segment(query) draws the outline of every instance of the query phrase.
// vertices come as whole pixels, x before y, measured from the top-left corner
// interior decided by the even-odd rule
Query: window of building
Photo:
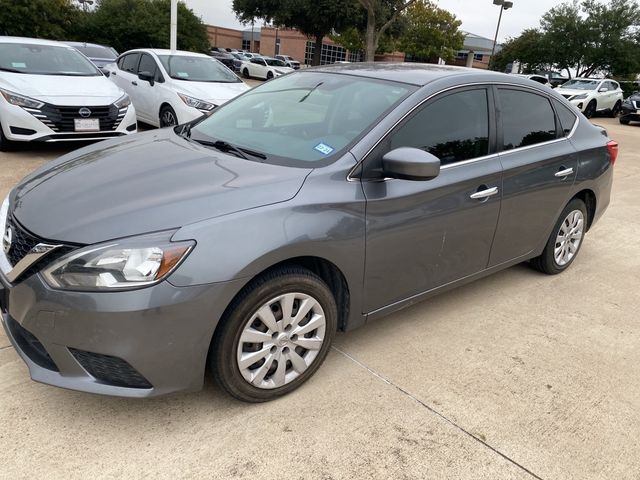
[[[552,140],[556,138],[556,132],[555,115],[548,99],[543,96],[519,90],[505,89],[499,89],[499,97],[502,115],[503,141],[503,150],[508,150]]]
[[[430,103],[411,118],[394,133],[390,145],[391,149],[402,147],[412,147],[424,150],[438,157],[443,165],[487,155],[489,146],[489,117],[487,93],[485,89],[475,89],[449,94]]]
[[[251,41],[249,40],[242,40],[242,50],[251,51]]]
[[[346,61],[346,49],[340,46],[336,45],[323,44],[322,47],[320,63],[321,65],[332,64],[338,61]],[[315,43],[307,40],[305,52],[305,64],[312,64],[313,55],[315,50]]]

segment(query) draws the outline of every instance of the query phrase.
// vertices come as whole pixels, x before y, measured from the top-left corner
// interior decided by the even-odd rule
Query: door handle
[[[574,172],[573,168],[567,168],[561,170],[556,173],[555,172],[555,177],[562,178],[566,177],[570,175]]]
[[[498,187],[493,187],[491,188],[487,188],[483,190],[479,191],[476,192],[470,195],[471,200],[472,199],[480,199],[480,200],[488,198],[497,194],[498,194]]]
[[[137,86],[138,85],[136,81],[132,81],[132,83],[131,81],[132,85]]]
[[[116,76],[117,75],[116,71],[112,71],[114,72],[111,72],[111,76],[112,75]]]

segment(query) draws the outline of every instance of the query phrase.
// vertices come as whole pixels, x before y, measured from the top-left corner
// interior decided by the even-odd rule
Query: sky
[[[490,38],[494,36],[500,8],[492,4],[492,0],[435,0],[439,7],[449,10],[462,22],[462,30]],[[514,6],[503,13],[499,37],[499,41],[518,35],[524,28],[538,27],[540,18],[544,13],[560,2],[556,0],[513,0]],[[244,28],[236,19],[231,7],[232,0],[182,0],[198,15],[208,24],[233,28]]]

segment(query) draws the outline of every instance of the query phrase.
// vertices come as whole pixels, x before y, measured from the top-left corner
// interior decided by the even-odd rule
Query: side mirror
[[[603,93],[608,92],[608,88],[604,87],[600,88],[598,91],[599,93]]]
[[[384,155],[382,159],[382,165],[384,174],[388,177],[409,180],[423,181],[432,179],[438,176],[440,172],[441,163],[439,159],[433,155],[420,149],[408,147],[401,147],[393,150]]]
[[[151,86],[155,85],[154,84],[154,75],[151,73],[147,71],[143,71],[138,73],[138,77],[139,79],[144,81],[148,81]]]

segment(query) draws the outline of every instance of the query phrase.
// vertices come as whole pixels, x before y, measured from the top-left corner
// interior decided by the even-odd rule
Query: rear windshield
[[[13,43],[0,43],[0,70],[17,73],[27,74],[50,75],[81,76],[99,76],[103,74],[83,55],[73,48],[60,46]]]
[[[94,58],[114,60],[117,58],[117,52],[113,49],[109,47],[97,46],[75,46],[74,48],[78,49],[82,53],[86,56],[90,58]]]
[[[212,58],[181,55],[159,55],[160,60],[170,77],[178,80],[204,82],[237,83],[241,81],[232,71]]]

